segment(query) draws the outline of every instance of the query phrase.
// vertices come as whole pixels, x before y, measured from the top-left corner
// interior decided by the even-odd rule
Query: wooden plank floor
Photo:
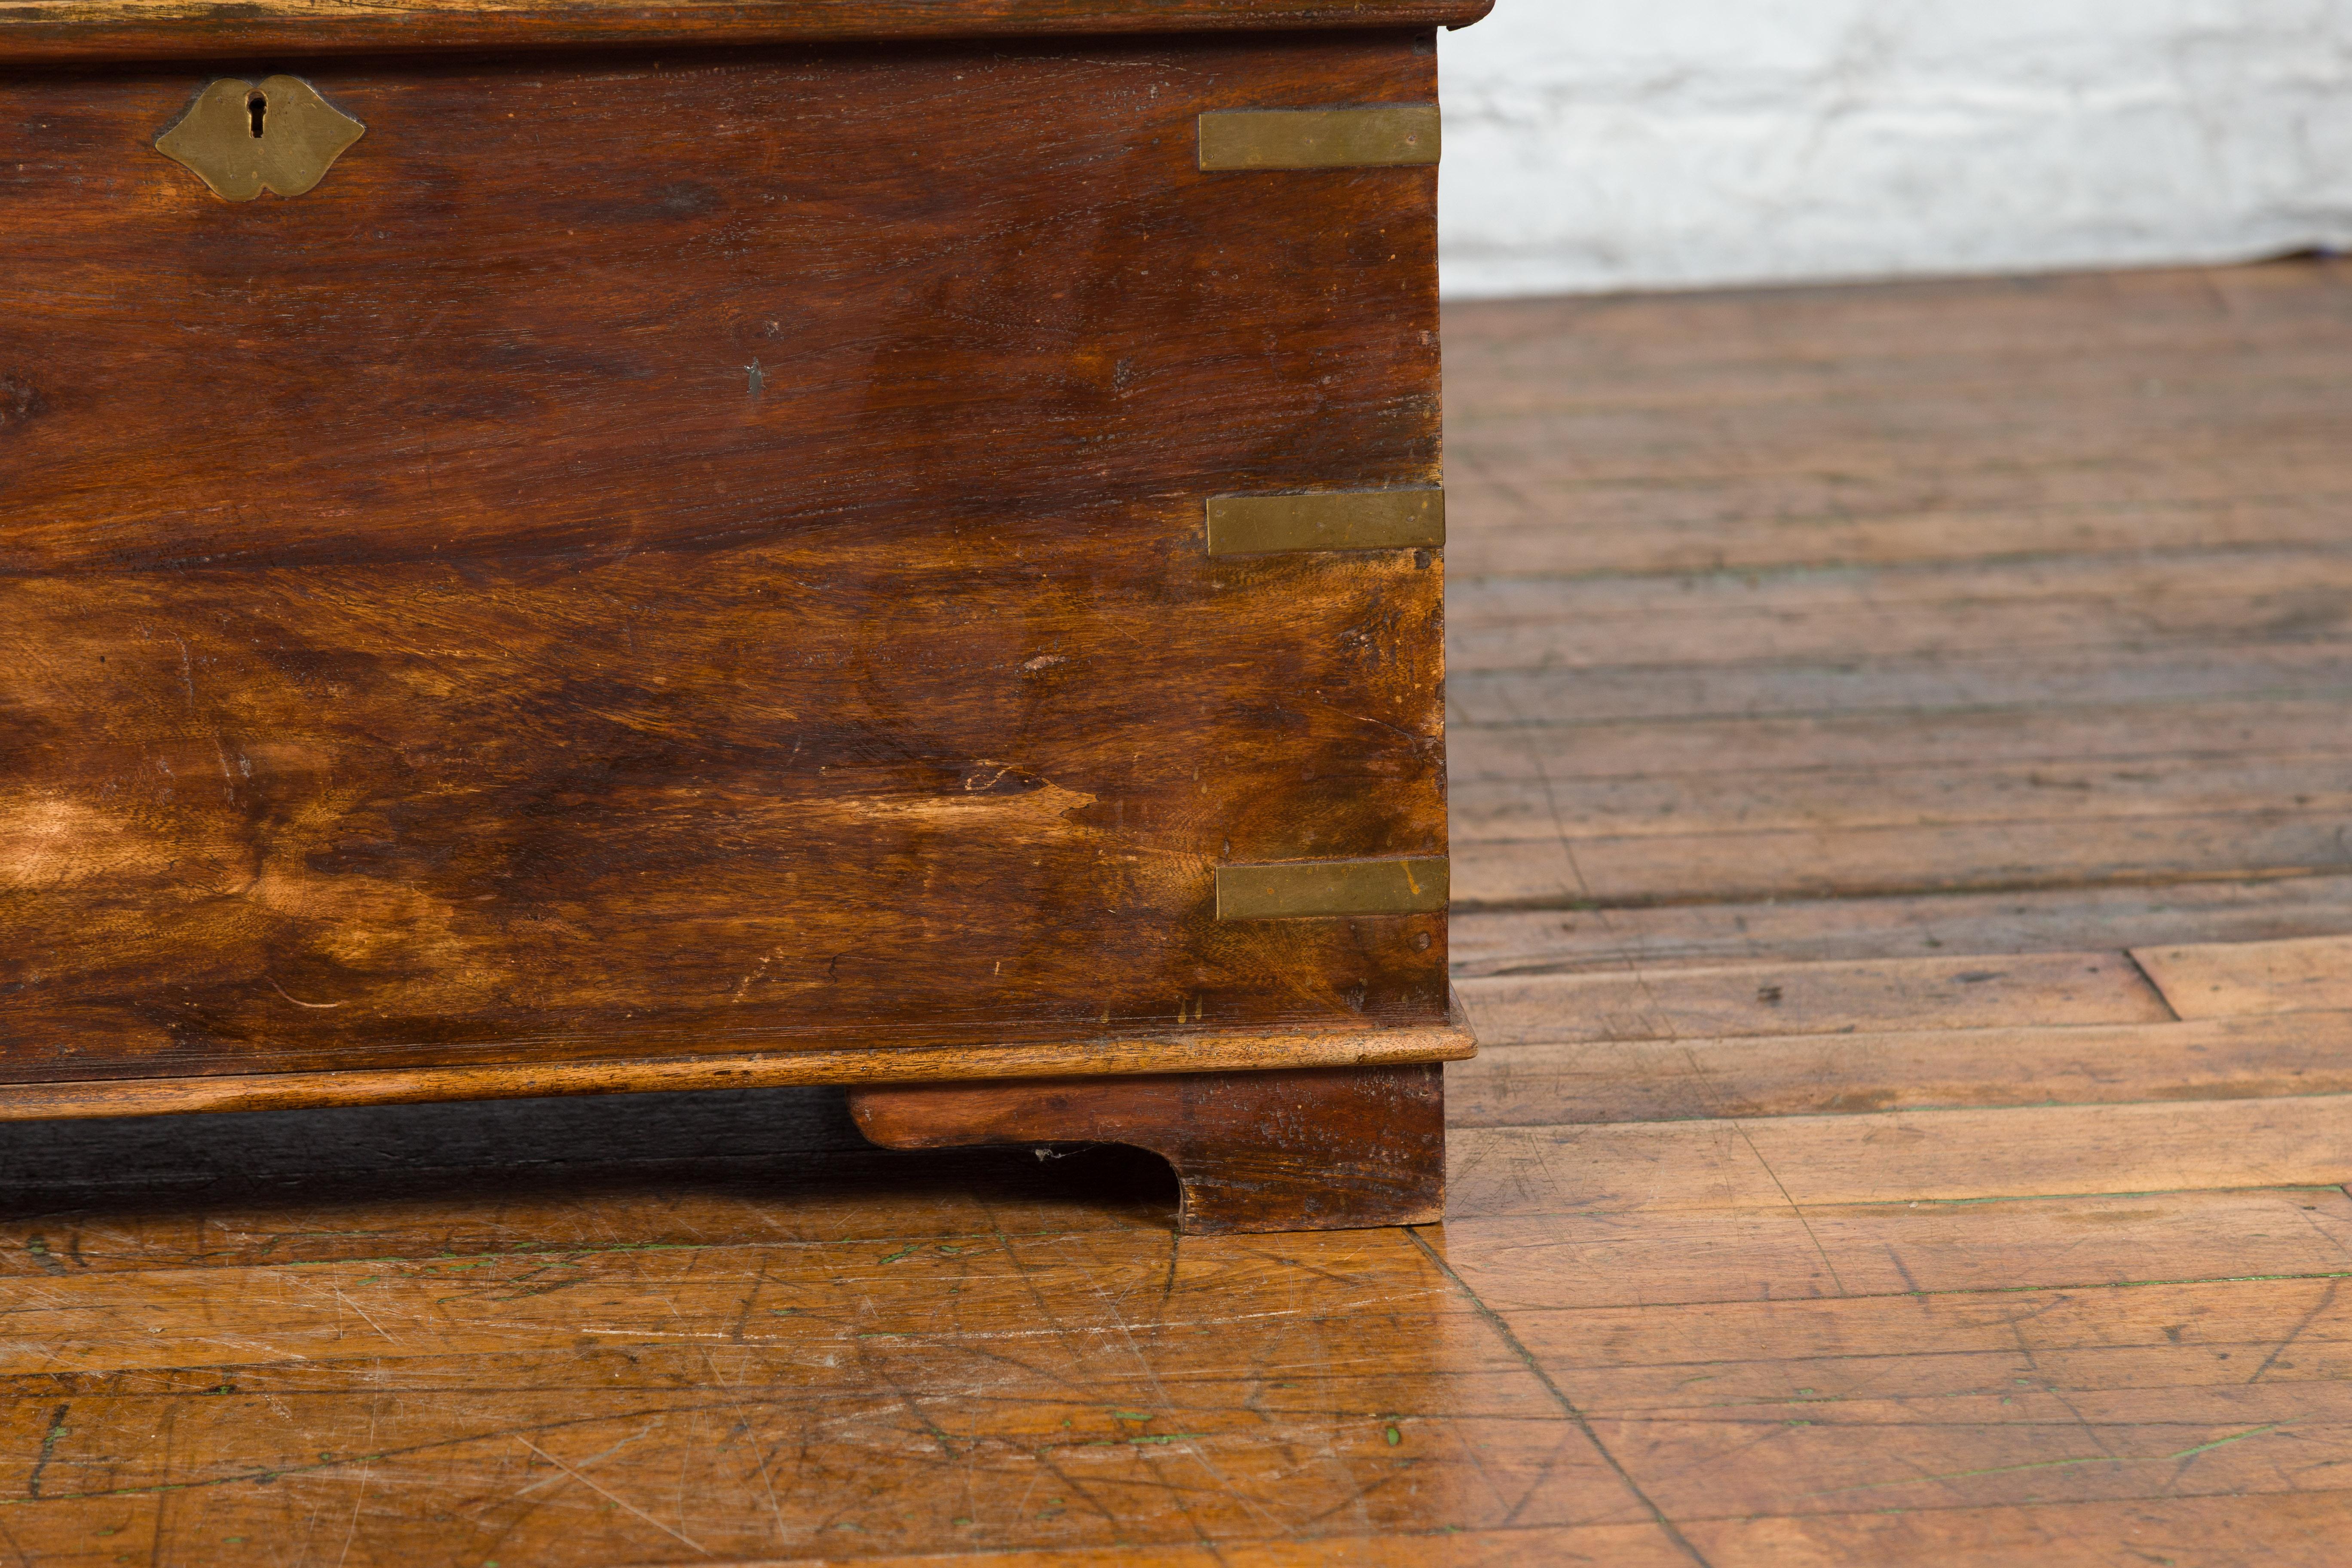
[[[1442,1228],[1178,1241],[1162,1173],[1124,1152],[898,1156],[860,1151],[834,1096],[772,1092],[0,1129],[0,1564],[249,1563],[453,1568],[782,1562],[1288,1564],[2345,1564],[2352,1552],[2352,268],[2298,262],[2225,270],[1457,308],[1449,317],[1457,972],[1486,1047],[1453,1074],[1454,1197]]]

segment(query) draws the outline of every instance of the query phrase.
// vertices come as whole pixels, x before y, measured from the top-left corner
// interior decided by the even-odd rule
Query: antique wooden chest
[[[1168,1155],[1196,1229],[1360,1224],[1430,1216],[1441,1195],[1443,1060],[1471,1050],[1447,989],[1433,29],[1474,20],[1491,0],[15,0],[0,20],[0,1117],[25,1119],[761,1084],[845,1083],[867,1135],[888,1144],[1119,1140]]]

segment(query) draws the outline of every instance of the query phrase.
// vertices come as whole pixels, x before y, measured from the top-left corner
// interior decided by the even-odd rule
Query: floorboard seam
[[[2056,1111],[2196,1105],[2240,1105],[2352,1099],[2352,1092],[2335,1089],[2272,1095],[2224,1095],[2101,1100],[2041,1100],[2004,1104],[1969,1103],[1905,1106],[1851,1111],[1792,1111],[1745,1116],[1728,1112],[1700,1116],[1637,1118],[1601,1121],[1553,1121],[1523,1122],[1462,1120],[1449,1124],[1452,1130],[1494,1131],[1565,1128],[1590,1129],[1707,1125],[1720,1122],[1737,1126],[1764,1121],[1844,1123],[1869,1117],[1937,1116],[1980,1112]],[[1821,1036],[1716,1037],[1709,1041],[1842,1039],[1854,1037],[1826,1034]],[[2251,1188],[2332,1185],[2336,1183],[2286,1181],[2244,1184]],[[1673,1047],[1683,1043],[1669,1037],[1632,1043]],[[2079,1197],[2080,1192],[2034,1195]],[[2011,1194],[1991,1194],[1987,1200],[2006,1200]],[[2284,1014],[2266,1016],[2292,1018],[2305,1015]],[[1566,1045],[1585,1045],[1591,1042],[1554,1042]],[[1900,1201],[1864,1199],[1859,1202]]]
[[[1953,716],[2046,715],[2124,708],[2154,708],[2190,701],[2235,704],[2338,701],[2352,695],[2352,686],[2325,680],[2306,686],[2277,686],[2244,692],[2226,692],[2188,697],[2175,692],[2142,698],[2114,696],[2069,700],[1846,706],[1691,711],[1675,713],[1628,712],[1591,716],[1461,720],[1449,722],[1449,731],[1505,733],[1608,727],[1651,727],[1795,721],[1846,721],[1889,716],[1909,719],[1936,719]],[[1589,668],[1570,672],[1589,677],[1595,671]],[[1456,679],[1481,673],[1465,669]],[[1625,670],[1642,666],[1604,667]],[[1810,668],[1827,668],[1825,660]]]
[[[2174,1005],[2171,997],[2157,976],[2150,973],[2135,949],[2128,947],[2120,950],[2123,957],[2139,975],[2151,993],[2171,1016],[2175,1021],[2187,1021]]]
[[[1713,1567],[1654,1500],[1636,1481],[1601,1439],[1584,1413],[1550,1375],[1497,1311],[1489,1306],[1452,1268],[1444,1257],[1427,1242],[1418,1227],[1406,1227],[1405,1234],[1470,1302],[1475,1311],[1497,1333],[1512,1354],[1524,1364],[1676,1548],[1699,1568]]]
[[[1456,916],[1683,909],[1763,903],[1832,903],[1844,901],[2159,888],[2230,881],[2272,882],[2336,877],[2352,870],[2352,861],[2318,866],[2232,868],[2207,872],[2122,873],[2089,879],[2017,879],[1933,884],[1888,884],[1841,889],[1743,889],[1720,896],[1668,895],[1610,899],[1543,897],[1520,900],[1455,899],[1450,909]],[[2230,813],[2200,814],[2227,817]]]

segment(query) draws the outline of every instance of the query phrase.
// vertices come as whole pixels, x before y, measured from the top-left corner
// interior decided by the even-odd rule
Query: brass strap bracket
[[[1449,899],[1449,861],[1444,857],[1411,857],[1395,858],[1301,861],[1217,866],[1215,871],[1216,918],[1222,921],[1325,918],[1444,912]]]
[[[1445,541],[1444,493],[1439,486],[1276,494],[1232,494],[1209,497],[1206,502],[1206,545],[1211,556],[1322,551],[1358,551],[1442,548]]]
[[[1440,159],[1440,112],[1435,103],[1342,109],[1214,110],[1199,115],[1199,167],[1204,171],[1310,169],[1345,167],[1435,165]]]

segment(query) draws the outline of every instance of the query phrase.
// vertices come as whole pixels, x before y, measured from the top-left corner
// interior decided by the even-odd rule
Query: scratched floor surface
[[[863,1152],[828,1093],[727,1094],[7,1128],[0,1152],[0,1563],[472,1567],[916,1560],[994,1552],[1001,1563],[1323,1564],[2344,1564],[2352,1552],[2352,268],[2300,262],[2207,272],[1463,307],[1449,319],[1457,971],[1486,1047],[1453,1074],[1454,1197],[1442,1228],[1177,1241],[1164,1172],[1123,1152],[915,1156]]]

